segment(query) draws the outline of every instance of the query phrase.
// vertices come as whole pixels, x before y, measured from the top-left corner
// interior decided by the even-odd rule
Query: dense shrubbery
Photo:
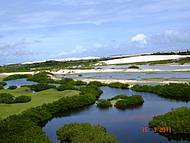
[[[45,90],[52,88],[56,88],[56,86],[43,83],[40,84],[32,85],[31,84],[30,89],[36,92],[42,91]]]
[[[116,143],[118,142],[115,137],[111,135],[106,132],[106,129],[101,126],[97,125],[92,125],[88,123],[79,124],[77,123],[70,123],[72,124],[67,124],[63,126],[63,127],[58,130],[57,131],[57,135],[59,140],[71,142],[69,143]]]
[[[97,101],[97,106],[101,108],[107,108],[112,107],[111,101],[103,99]]]
[[[14,96],[12,94],[6,93],[0,93],[0,103],[10,104],[13,103],[14,99]]]
[[[0,103],[10,104],[17,103],[23,103],[30,102],[31,101],[31,97],[29,96],[23,96],[25,95],[21,96],[15,97],[11,94],[7,93],[0,93]]]
[[[9,88],[7,89],[13,90],[17,88],[17,86],[9,86]]]
[[[171,133],[168,134],[168,132],[164,133],[160,133],[166,136],[170,139],[181,140],[181,139],[190,140],[190,108],[185,107],[181,107],[174,110],[163,115],[160,115],[153,118],[154,119],[149,122],[149,127],[152,128],[156,127],[157,128],[170,127],[171,129]]]
[[[83,81],[79,80],[76,80],[74,83],[74,85],[87,85],[87,83]]]
[[[134,65],[130,66],[129,65],[128,69],[140,69],[138,66]]]
[[[131,96],[126,96],[126,97],[121,99],[116,102],[114,106],[117,108],[121,109],[125,109],[128,108],[141,106],[144,102],[143,98],[141,98],[143,97],[138,95],[135,95]]]
[[[112,100],[123,99],[128,99],[129,96],[125,95],[117,95],[108,100]]]
[[[3,89],[6,84],[5,82],[0,82],[0,89]]]
[[[27,96],[24,95],[20,96],[19,96],[15,98],[14,103],[26,103],[31,101],[31,96]]]
[[[181,100],[188,101],[190,100],[190,86],[189,84],[177,83],[179,84],[175,83],[169,83],[171,84],[161,85],[153,86],[143,85],[145,86],[136,85],[132,87],[133,90],[143,92],[150,92],[160,95],[160,96],[168,98]]]
[[[60,80],[59,79],[58,83],[63,84],[74,84],[75,81],[71,78],[64,78]]]
[[[101,86],[102,86],[106,85],[98,81],[93,81],[89,83],[88,84],[88,85],[92,85],[100,87]]]
[[[64,97],[59,100],[52,103],[42,105],[42,106],[30,109],[22,113],[17,115],[11,116],[2,121],[0,121],[0,142],[3,143],[35,143],[33,142],[40,143],[48,143],[50,142],[45,134],[39,126],[40,126],[46,122],[50,119],[55,115],[59,113],[62,113],[74,110],[88,105],[93,104],[100,95],[102,92],[99,88],[92,86],[87,86],[86,88],[84,87],[80,88],[80,96],[78,95],[70,97]]]
[[[113,82],[106,85],[113,88],[117,88],[126,89],[130,86],[127,84],[126,84],[118,82]]]
[[[53,75],[51,73],[47,72],[40,72],[38,73],[37,73],[28,78],[28,80],[41,83],[50,83],[54,82],[54,80],[50,78],[52,77],[49,75]]]
[[[65,84],[58,86],[60,87],[55,88],[59,91],[68,90],[78,90],[73,84],[67,83],[69,84]]]
[[[7,77],[6,77],[2,80],[6,81],[10,80],[14,80],[22,78],[31,78],[33,76],[29,74],[14,74],[16,75],[11,75]]]

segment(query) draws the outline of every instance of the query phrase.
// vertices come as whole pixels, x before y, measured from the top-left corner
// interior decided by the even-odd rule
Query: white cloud
[[[143,34],[139,34],[135,35],[135,36],[131,38],[131,42],[135,42],[141,44],[147,44],[147,36]]]

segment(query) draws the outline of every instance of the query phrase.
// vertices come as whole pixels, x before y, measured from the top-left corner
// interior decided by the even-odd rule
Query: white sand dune
[[[104,61],[103,62],[109,65],[113,64],[117,64],[130,63],[142,62],[155,61],[166,60],[177,59],[181,58],[190,57],[190,55],[147,55],[145,56],[139,56],[131,57],[116,59]]]

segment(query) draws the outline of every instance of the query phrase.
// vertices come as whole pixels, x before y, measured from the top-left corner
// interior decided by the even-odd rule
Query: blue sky
[[[1,57],[0,64],[17,63],[27,61],[51,59],[60,59],[70,57],[103,56],[122,54],[133,54],[138,53],[162,51],[183,50],[190,49],[190,0],[31,0],[21,0],[17,1],[13,0],[0,0],[0,55]]]

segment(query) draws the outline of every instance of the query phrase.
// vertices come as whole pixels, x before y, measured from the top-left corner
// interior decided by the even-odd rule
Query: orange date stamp
[[[142,130],[143,133],[145,133],[149,131],[152,131],[156,133],[171,133],[172,131],[171,127],[155,127],[150,129],[149,127],[143,127]]]

